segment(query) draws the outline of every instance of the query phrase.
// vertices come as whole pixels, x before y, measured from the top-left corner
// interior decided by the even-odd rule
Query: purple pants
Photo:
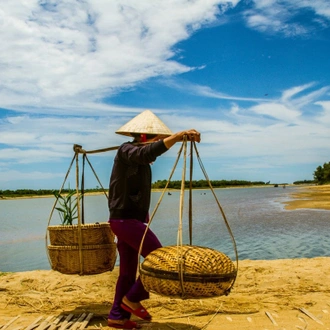
[[[140,278],[136,279],[136,275],[138,266],[138,254],[142,238],[146,229],[146,224],[134,219],[110,219],[109,222],[112,230],[117,237],[117,247],[120,259],[119,271],[119,275],[116,286],[116,290],[113,305],[108,317],[113,320],[130,319],[131,314],[120,307],[123,298],[125,295],[129,301],[136,302],[149,298],[149,293],[144,288]],[[155,234],[149,229],[145,237],[141,253],[142,256],[145,257],[154,250],[162,246]]]

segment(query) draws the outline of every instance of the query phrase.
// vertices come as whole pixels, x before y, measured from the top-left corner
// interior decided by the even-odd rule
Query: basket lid
[[[223,280],[228,280],[236,277],[237,271],[233,263],[229,257],[223,253],[214,249],[205,247],[186,245],[181,247],[175,246],[168,246],[157,249],[150,253],[144,260],[141,266],[141,271],[155,277],[177,279],[179,271],[187,281],[204,281],[209,282]]]

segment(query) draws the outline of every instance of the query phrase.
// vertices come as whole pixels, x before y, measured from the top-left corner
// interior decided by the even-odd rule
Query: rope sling
[[[238,256],[236,244],[234,237],[224,212],[218,200],[200,157],[196,145],[194,141],[190,142],[190,162],[188,215],[189,219],[189,245],[184,245],[182,235],[185,185],[187,160],[187,138],[185,137],[182,144],[166,185],[151,215],[139,248],[139,272],[143,284],[148,291],[171,297],[175,296],[184,299],[212,297],[222,295],[228,295],[236,280],[238,269]],[[197,159],[210,189],[214,197],[232,241],[236,260],[236,268],[228,257],[224,254],[213,249],[198,247],[192,245],[193,236],[192,223],[192,188],[193,166],[193,152],[196,152]],[[183,165],[180,195],[179,220],[176,246],[169,246],[160,248],[152,252],[144,259],[143,263],[140,262],[140,257],[144,241],[148,230],[161,203],[181,156],[183,150]],[[208,263],[205,269],[201,270],[201,263]]]

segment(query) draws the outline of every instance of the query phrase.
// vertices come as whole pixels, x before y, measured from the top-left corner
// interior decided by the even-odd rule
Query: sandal
[[[113,320],[108,319],[108,326],[117,329],[130,329],[135,330],[133,329],[138,329],[142,328],[142,326],[136,322],[130,320],[126,320],[122,323],[117,323],[113,322]]]
[[[151,316],[143,306],[140,307],[134,310],[128,306],[126,304],[122,302],[121,304],[121,308],[122,308],[126,311],[142,319],[147,321],[151,321],[152,317]]]

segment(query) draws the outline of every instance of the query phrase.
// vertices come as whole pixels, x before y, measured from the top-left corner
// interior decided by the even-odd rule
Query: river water
[[[219,189],[214,190],[218,200],[224,212],[236,242],[239,260],[248,259],[260,260],[265,259],[310,258],[320,256],[330,256],[330,233],[329,229],[330,211],[302,209],[289,211],[284,209],[283,204],[297,188],[293,187],[282,188],[267,187],[263,188],[241,188]],[[40,269],[50,270],[45,238],[50,212],[54,203],[54,197],[48,198],[0,200],[0,221],[1,225],[0,244],[0,271],[4,272],[15,271],[24,271]],[[215,248],[235,259],[235,255],[233,243],[213,194],[210,190],[194,190],[192,196],[192,244]],[[180,191],[175,191],[170,194],[164,194],[150,226],[157,235],[164,246],[176,244],[178,235],[180,196]],[[106,222],[108,218],[107,201],[105,195],[85,196],[85,223]],[[184,243],[189,243],[188,206],[188,192],[186,192],[182,222]],[[161,192],[152,192],[151,213],[159,199]],[[59,225],[59,219],[56,210],[50,221],[50,225]]]

